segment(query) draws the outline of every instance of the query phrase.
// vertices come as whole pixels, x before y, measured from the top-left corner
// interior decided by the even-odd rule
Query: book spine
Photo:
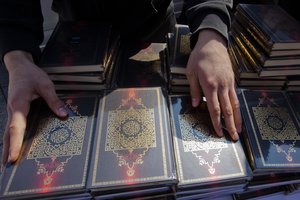
[[[257,41],[261,41],[261,45],[268,53],[271,52],[273,45],[273,43],[269,41],[269,39],[265,36],[263,32],[261,32],[253,22],[251,22],[249,18],[241,11],[240,11],[237,6],[237,11],[235,14],[235,19],[236,19],[242,23],[247,30],[252,36],[252,37],[257,38]]]
[[[254,55],[259,62],[263,67],[265,63],[268,59],[264,53],[258,46],[254,44],[254,41],[251,42],[250,39],[252,39],[248,36],[250,35],[246,35],[244,30],[237,22],[233,22],[232,29],[234,30],[232,31],[235,36],[235,37],[239,37],[241,40],[241,42],[244,42],[245,46],[247,46]]]

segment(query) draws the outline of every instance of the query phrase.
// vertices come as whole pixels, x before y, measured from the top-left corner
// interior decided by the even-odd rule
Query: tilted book
[[[281,50],[285,49],[287,50],[296,49],[300,49],[300,23],[279,6],[271,4],[238,4],[236,9],[241,15],[240,19],[244,18],[248,22],[248,26],[260,39],[264,44],[269,53],[274,50]]]
[[[100,101],[99,108],[97,128],[95,135],[93,152],[88,183],[88,188],[92,191],[109,191],[112,193],[116,190],[130,188],[170,186],[176,183],[176,177],[169,122],[168,116],[167,103],[164,95],[166,95],[160,87],[149,87],[145,88],[127,88],[108,91]]]
[[[89,158],[91,147],[91,142],[94,130],[95,121],[97,113],[98,97],[94,96],[84,96],[80,97],[72,96],[62,98],[69,116],[65,119],[59,119],[52,113],[44,102],[35,107],[35,111],[30,119],[29,129],[28,129],[22,150],[21,155],[14,165],[6,165],[1,181],[1,198],[16,199],[20,198],[47,197],[61,195],[69,195],[75,193],[84,193],[86,188],[86,182],[89,164]]]
[[[167,46],[166,43],[150,43],[147,47],[142,47],[139,45],[128,45],[123,48],[122,63],[119,69],[117,81],[119,87],[153,87],[166,86],[167,82],[166,54],[167,54],[166,50]]]
[[[93,72],[104,72],[108,54],[108,48],[111,31],[111,26],[101,22],[79,21],[64,21],[57,24],[43,51],[40,61],[40,67],[48,73]]]
[[[193,188],[197,189],[197,190],[210,188],[206,186],[222,186],[234,184],[241,184],[246,182],[252,175],[252,173],[240,141],[234,142],[229,139],[228,135],[221,137],[216,136],[210,118],[208,110],[204,102],[201,107],[193,108],[191,104],[191,97],[188,95],[170,95],[170,106],[172,122],[173,137],[177,170],[179,182],[177,187],[182,189]]]
[[[168,45],[169,57],[170,73],[179,74],[185,74],[185,71],[189,56],[191,52],[190,42],[190,38],[191,34],[188,25],[180,24],[176,24],[174,33],[168,35]]]
[[[254,172],[261,172],[266,171],[281,172],[300,171],[300,158],[299,154],[300,150],[300,131],[299,122],[296,118],[295,112],[292,108],[284,91],[251,90],[245,90],[241,89],[238,93],[241,105],[241,109],[246,130],[244,136],[249,155]]]

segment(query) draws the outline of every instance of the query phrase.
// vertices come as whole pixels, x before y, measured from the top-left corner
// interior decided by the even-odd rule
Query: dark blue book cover
[[[299,170],[300,164],[300,158],[299,154],[300,150],[300,134],[299,121],[296,120],[294,110],[291,108],[285,93],[282,91],[250,90],[240,90],[238,93],[241,105],[241,109],[246,130],[246,136],[249,145],[249,149],[252,153],[252,157],[253,161],[252,164],[254,171],[264,170],[269,171],[274,171],[278,170],[282,171]]]
[[[88,184],[88,188],[95,190],[106,190],[135,187],[148,186],[158,187],[164,185],[171,185],[177,181],[173,158],[174,159],[172,148],[167,106],[164,91],[159,87],[150,87],[148,88],[133,88],[119,89],[108,92],[100,101],[99,110],[98,114],[99,118],[94,145],[92,160]]]
[[[199,108],[193,108],[191,104],[191,97],[187,95],[173,95],[169,97],[173,131],[173,137],[177,169],[179,181],[179,187],[183,188],[220,183],[231,182],[239,180],[247,180],[252,174],[250,167],[248,163],[240,141],[234,142],[229,139],[226,134],[221,138],[215,135],[207,108],[203,102]]]
[[[5,197],[43,196],[47,196],[55,193],[66,192],[71,193],[85,190],[87,176],[89,163],[89,156],[91,149],[91,143],[97,111],[98,101],[98,97],[94,96],[88,97],[82,97],[68,96],[62,98],[69,115],[66,119],[59,119],[53,114],[44,102],[35,107],[35,112],[31,114],[36,115],[30,118],[29,127],[23,146],[21,156],[14,165],[7,165],[3,174],[1,181],[1,195]]]

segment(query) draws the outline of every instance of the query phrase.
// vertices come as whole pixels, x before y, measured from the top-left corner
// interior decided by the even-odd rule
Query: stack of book
[[[191,50],[190,45],[190,38],[191,34],[188,25],[180,24],[176,24],[174,32],[167,35],[168,58],[168,84],[170,93],[174,94],[179,93],[189,93],[189,83],[186,76],[186,67]]]
[[[247,151],[248,158],[253,172],[253,179],[247,184],[247,193],[263,190],[267,188],[300,183],[300,159],[299,155],[300,147],[300,127],[299,123],[300,117],[300,110],[299,103],[300,93],[283,91],[265,90],[258,90],[240,89],[238,93],[241,105],[241,109],[244,123],[243,139],[245,147]]]
[[[296,76],[291,76],[287,77],[286,90],[291,91],[300,91],[300,75]]]
[[[73,95],[61,96],[65,103],[65,107],[69,114],[67,119],[58,119],[47,106],[45,102],[39,101],[31,109],[28,120],[29,124],[20,158],[12,165],[6,165],[2,175],[0,187],[1,199],[33,199],[38,198],[61,199],[121,199],[157,197],[159,199],[174,195],[174,187],[177,182],[167,106],[167,101],[165,93],[160,87],[148,87],[146,88],[137,88],[119,89],[105,92],[101,95]]]
[[[233,62],[234,70],[236,74],[238,85],[245,87],[252,87],[257,86],[257,88],[272,89],[284,88],[287,76],[294,76],[300,74],[300,23],[289,15],[288,13],[278,6],[271,4],[239,4],[236,8],[236,10],[230,33],[230,52]]]
[[[199,199],[206,198],[211,199],[219,196],[230,195],[239,192],[244,191],[245,186],[252,177],[252,173],[240,141],[235,142],[229,139],[227,134],[223,137],[217,137],[214,131],[208,112],[207,106],[203,103],[200,108],[193,108],[191,104],[189,95],[170,95],[169,99],[171,114],[175,156],[178,178],[179,182],[177,187],[176,194],[176,199]]]
[[[59,21],[56,26],[43,51],[40,61],[40,65],[43,70],[48,73],[49,77],[54,83],[56,90],[66,91],[67,90],[99,90],[109,88],[111,84],[111,79],[114,69],[115,62],[120,43],[118,34],[111,26],[111,25],[100,22],[77,21],[73,22],[69,21]]]

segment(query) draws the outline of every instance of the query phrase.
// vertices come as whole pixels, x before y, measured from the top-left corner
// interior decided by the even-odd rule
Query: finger
[[[239,138],[239,136],[238,136],[235,124],[233,111],[229,97],[228,90],[222,90],[219,95],[219,99],[221,103],[221,109],[224,116],[226,128],[228,132],[233,140],[238,140]]]
[[[62,118],[66,117],[68,114],[66,110],[62,101],[58,98],[53,85],[52,82],[50,82],[45,85],[40,87],[39,92],[41,96],[47,103],[51,110],[58,116]],[[42,83],[41,85],[43,85]]]
[[[238,133],[241,133],[242,129],[242,119],[240,110],[240,106],[239,101],[236,94],[235,90],[233,89],[234,90],[230,90],[229,95],[233,111],[233,114],[235,126]]]
[[[214,129],[215,130],[217,135],[221,137],[223,136],[223,133],[221,121],[221,111],[217,95],[218,94],[214,91],[205,95],[206,97],[207,106],[209,111],[212,122]]]
[[[9,142],[9,153],[8,157],[7,162],[11,163],[15,162],[18,158],[20,153],[24,137],[24,135],[26,127],[26,116],[27,116],[30,105],[27,101],[27,103],[24,102],[24,103],[21,108],[23,109],[16,109],[11,112],[11,120],[8,126]]]
[[[201,86],[200,86],[198,78],[196,77],[194,73],[187,73],[187,77],[189,82],[190,88],[190,92],[191,96],[192,104],[193,107],[197,107],[199,105],[201,98],[202,94],[201,90]]]

